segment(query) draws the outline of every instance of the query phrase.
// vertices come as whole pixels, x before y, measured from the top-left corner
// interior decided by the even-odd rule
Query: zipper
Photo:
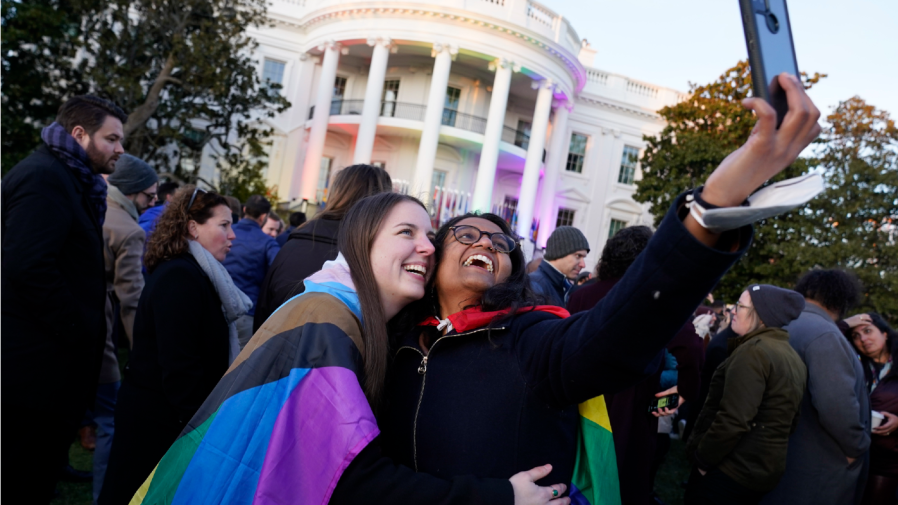
[[[418,373],[422,375],[422,382],[418,402],[416,408],[413,426],[413,454],[414,468],[415,472],[419,472],[417,458],[417,423],[421,407],[426,380],[427,364],[429,357],[437,343],[443,339],[470,335],[478,332],[492,330],[503,330],[506,328],[503,327],[499,328],[484,328],[464,333],[443,336],[437,339],[430,348],[430,352],[426,355],[416,347],[408,346],[404,346],[397,349],[397,353],[403,349],[409,349],[414,351],[422,356],[422,360],[418,368]]]

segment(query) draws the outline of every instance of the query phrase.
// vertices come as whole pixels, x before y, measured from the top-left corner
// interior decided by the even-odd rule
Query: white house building
[[[355,163],[378,163],[390,173],[397,189],[422,198],[432,205],[435,222],[467,210],[493,211],[507,217],[521,237],[532,238],[540,248],[557,225],[572,225],[584,231],[593,249],[587,262],[594,265],[607,237],[622,226],[651,222],[645,207],[631,199],[640,173],[635,158],[644,146],[643,135],[656,135],[665,125],[655,111],[682,98],[682,93],[591,67],[596,51],[580,38],[569,20],[533,0],[447,0],[405,1],[273,0],[268,12],[273,26],[253,32],[260,45],[257,54],[262,77],[281,84],[292,108],[269,122],[276,132],[267,173],[268,183],[277,186],[279,199],[295,209],[305,200],[311,208],[325,199],[328,186],[337,170]],[[524,248],[529,254],[534,248],[532,239]]]

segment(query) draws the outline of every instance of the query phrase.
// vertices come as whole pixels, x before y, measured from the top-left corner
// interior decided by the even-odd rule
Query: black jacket
[[[135,320],[133,348],[127,365],[115,415],[115,433],[100,503],[111,504],[127,503],[214,388],[228,367],[229,334],[221,303],[212,283],[191,255],[184,254],[157,266],[149,278],[141,296]]]
[[[716,250],[697,242],[681,222],[686,213],[681,195],[646,248],[615,287],[592,310],[563,319],[546,312],[526,312],[492,329],[480,328],[460,334],[452,332],[432,343],[426,362],[418,343],[419,329],[409,333],[395,352],[387,384],[386,405],[379,417],[384,451],[397,462],[441,478],[470,474],[480,477],[508,478],[515,473],[551,462],[554,471],[539,484],[570,483],[574,466],[579,415],[577,404],[601,394],[619,391],[655,372],[660,364],[660,352],[689,319],[696,307],[749,245],[752,230],[748,227],[725,234]]]
[[[2,182],[2,315],[2,377],[5,406],[8,388],[41,388],[34,375],[53,378],[54,388],[66,388],[77,385],[85,407],[92,405],[93,391],[98,379],[106,332],[105,308],[106,289],[102,231],[96,210],[89,200],[88,193],[72,171],[45,146],[41,146],[9,172]],[[34,391],[36,401],[49,401],[42,392]],[[68,363],[57,363],[57,357]],[[16,408],[28,408],[20,404]]]
[[[304,226],[292,232],[270,266],[262,283],[254,317],[253,332],[257,331],[269,316],[290,298],[304,291],[303,279],[321,269],[324,262],[336,259],[338,254],[337,243],[340,221],[323,219],[312,220]]]

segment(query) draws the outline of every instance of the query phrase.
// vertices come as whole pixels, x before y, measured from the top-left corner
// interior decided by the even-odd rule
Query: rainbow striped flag
[[[306,503],[327,503],[348,463],[380,432],[358,379],[361,368],[361,316],[358,298],[344,262],[331,262],[305,281],[306,291],[281,306],[254,336],[133,498],[131,505]]]
[[[577,505],[620,505],[621,501],[612,429],[603,395],[579,404],[580,422],[580,430],[578,436],[578,449],[570,495],[572,504]]]

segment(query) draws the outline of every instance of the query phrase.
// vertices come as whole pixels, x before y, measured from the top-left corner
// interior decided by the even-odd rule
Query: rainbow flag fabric
[[[345,263],[327,263],[324,269],[305,280],[306,291],[281,306],[258,331],[132,499],[131,505],[327,503],[345,468],[364,447],[379,434],[376,422],[359,382],[361,363],[361,316],[359,302]]]
[[[603,395],[579,404],[580,422],[580,430],[578,436],[578,448],[570,494],[572,505],[621,505],[619,482],[612,430]]]

